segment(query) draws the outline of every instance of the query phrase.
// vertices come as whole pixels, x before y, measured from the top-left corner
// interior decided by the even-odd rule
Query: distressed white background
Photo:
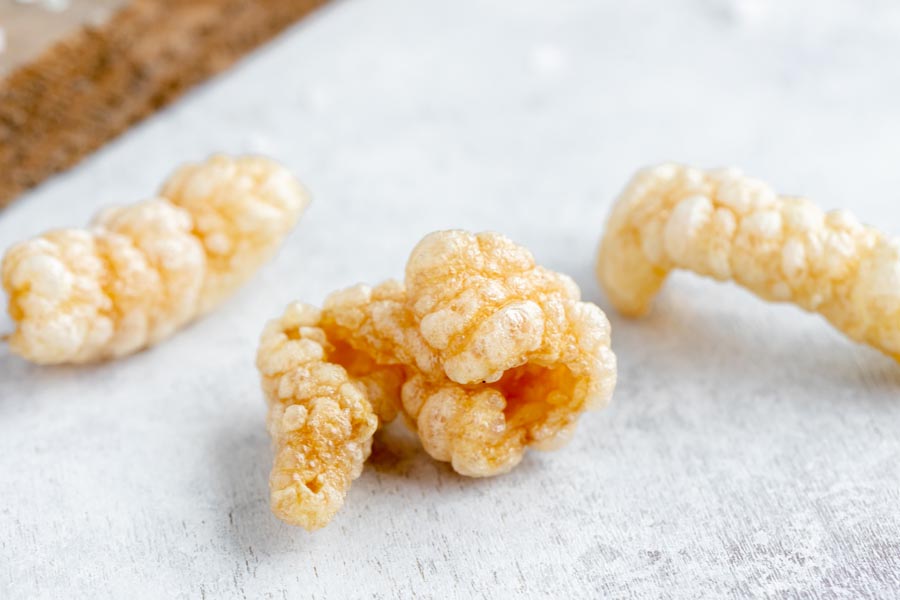
[[[671,158],[704,166],[736,164],[785,192],[808,194],[826,207],[847,207],[894,235],[900,232],[900,5],[893,0],[600,2],[596,0],[346,0],[323,10],[231,71],[0,213],[1,246],[53,226],[83,224],[98,207],[148,197],[174,165],[215,151],[268,153],[287,163],[310,187],[316,199],[278,258],[219,311],[152,350],[112,364],[86,368],[34,368],[0,349],[0,598],[278,598],[719,597],[856,598],[900,595],[900,366],[873,351],[849,343],[818,319],[791,308],[767,305],[733,287],[675,275],[649,318],[633,323],[611,314],[621,379],[611,408],[585,418],[573,443],[559,453],[531,454],[513,474],[492,480],[467,480],[427,458],[398,429],[382,440],[375,462],[354,485],[344,509],[329,527],[312,535],[280,523],[268,512],[266,484],[270,455],[252,357],[261,325],[293,298],[318,303],[334,288],[401,275],[407,253],[422,234],[441,228],[495,229],[530,247],[543,264],[573,274],[590,300],[606,305],[592,277],[593,254],[610,202],[638,166]]]

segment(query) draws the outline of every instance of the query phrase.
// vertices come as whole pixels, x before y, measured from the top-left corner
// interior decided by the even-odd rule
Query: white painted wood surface
[[[217,151],[268,153],[286,162],[312,189],[316,200],[278,258],[222,309],[157,348],[120,362],[87,368],[35,369],[0,349],[0,598],[302,598],[699,597],[874,598],[900,595],[900,365],[845,340],[818,319],[788,307],[766,305],[734,287],[675,275],[649,318],[631,323],[611,313],[621,379],[611,408],[585,418],[572,444],[559,452],[530,455],[513,474],[490,480],[467,480],[425,457],[399,430],[390,433],[332,525],[314,535],[282,524],[268,513],[266,484],[270,455],[252,355],[261,325],[293,298],[318,303],[333,288],[400,275],[409,249],[427,231],[452,227],[501,230],[531,248],[543,264],[573,274],[589,299],[606,304],[592,278],[593,255],[609,203],[636,167],[670,158],[703,166],[735,164],[786,192],[805,193],[827,207],[845,207],[894,234],[900,234],[900,8],[893,0],[623,2],[511,0],[347,0],[321,12],[240,65],[0,214],[1,246],[53,226],[83,224],[98,207],[147,197],[175,164]]]

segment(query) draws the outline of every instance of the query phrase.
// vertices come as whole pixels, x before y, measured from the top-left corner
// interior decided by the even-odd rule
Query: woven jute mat
[[[328,0],[73,0],[68,12],[40,16],[35,5],[9,8],[7,22],[17,29],[5,33],[6,46],[0,72],[0,208],[10,203],[17,195],[51,175],[69,167],[135,123],[173,100],[193,85],[233,64],[236,60]],[[22,40],[22,49],[15,46],[17,39]]]

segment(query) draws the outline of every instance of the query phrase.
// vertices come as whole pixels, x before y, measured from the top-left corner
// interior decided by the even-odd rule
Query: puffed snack
[[[479,477],[503,474],[519,464],[527,448],[555,449],[569,440],[581,413],[606,404],[616,383],[616,360],[610,348],[610,325],[598,306],[580,300],[580,290],[570,278],[536,265],[531,253],[499,234],[444,231],[428,235],[415,247],[407,263],[404,283],[389,281],[372,288],[361,284],[330,295],[321,310],[302,304],[291,304],[281,317],[270,322],[262,333],[257,362],[269,407],[268,427],[276,453],[270,483],[272,510],[281,520],[313,530],[326,525],[340,508],[352,480],[358,477],[370,452],[373,432],[400,413],[417,433],[426,452],[463,475]]]
[[[185,164],[163,186],[158,197],[131,205],[103,210],[88,229],[60,229],[12,246],[2,260],[2,284],[9,297],[8,310],[17,328],[9,337],[11,351],[38,364],[87,363],[123,356],[153,345],[219,304],[273,255],[308,203],[308,194],[287,169],[270,160],[256,157],[233,158],[219,155],[201,164]]]
[[[850,338],[870,345],[900,361],[900,240],[863,225],[843,209],[825,213],[805,198],[778,196],[769,186],[734,169],[704,170],[673,164],[665,164],[639,171],[619,197],[611,213],[598,252],[596,274],[611,303],[624,315],[637,316],[645,314],[670,271],[681,268],[722,281],[732,280],[766,300],[793,303],[810,312],[818,313]]]

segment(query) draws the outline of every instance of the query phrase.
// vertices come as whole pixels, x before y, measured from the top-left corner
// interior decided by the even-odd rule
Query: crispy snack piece
[[[332,342],[317,309],[300,303],[289,306],[281,318],[271,321],[263,331],[257,358],[263,389],[269,404],[268,427],[275,450],[275,459],[270,478],[271,506],[274,514],[286,522],[312,530],[326,525],[341,506],[351,482],[358,477],[371,451],[372,437],[379,423],[378,414],[392,419],[396,412],[396,398],[399,392],[400,374],[396,370],[380,368],[370,359],[338,341]]]
[[[363,285],[333,294],[327,299],[323,311],[300,303],[289,306],[281,318],[271,321],[263,332],[257,355],[257,365],[269,407],[268,426],[276,456],[270,476],[270,499],[273,513],[285,522],[312,530],[325,526],[340,508],[352,481],[359,476],[371,451],[372,437],[378,427],[396,418],[400,403],[400,389],[406,376],[405,369],[396,359],[390,335],[403,332],[395,328],[397,297],[403,298],[403,288],[387,283],[374,291]],[[382,322],[391,330],[382,333],[376,330]]]
[[[393,419],[399,408],[433,458],[451,463],[456,472],[471,476],[489,476],[509,471],[521,460],[526,448],[553,449],[568,440],[582,411],[604,405],[613,391],[616,369],[607,319],[595,305],[579,301],[578,287],[567,277],[536,266],[530,253],[498,234],[446,231],[428,235],[412,252],[406,271],[406,285],[391,280],[373,288],[360,285],[330,295],[321,312],[310,311],[299,332],[317,332],[318,350],[276,361],[277,368],[270,368],[272,330],[282,330],[280,325],[270,325],[264,334],[258,361],[270,406],[283,402],[305,405],[318,393],[273,392],[272,373],[282,378],[294,368],[307,386],[316,386],[317,376],[306,366],[315,360],[339,367],[349,383],[354,383],[380,424]],[[309,450],[290,452],[292,478],[285,478],[284,436],[270,425],[277,455],[272,477],[273,511],[287,522],[315,528],[330,519],[365,458],[356,449],[367,444],[375,428],[358,428],[359,437],[345,433],[352,429],[300,430],[291,448],[326,448],[336,456],[331,462],[308,458]],[[312,477],[318,480],[336,481],[328,503],[295,488]],[[334,385],[325,397],[342,406],[348,402]],[[280,419],[277,408],[270,408],[270,422]],[[314,334],[302,333],[304,341]]]
[[[211,309],[248,278],[275,251],[308,202],[307,194],[284,168],[266,159],[214,157],[204,164],[184,167],[163,187],[163,197],[103,211],[88,230],[70,229],[53,231],[10,248],[2,262],[2,284],[9,296],[8,311],[18,327],[9,339],[12,350],[27,359],[40,364],[81,363],[97,361],[129,354],[160,341],[194,318]]]
[[[578,286],[569,278],[536,265],[530,252],[496,233],[471,234],[460,230],[431,233],[413,251],[406,268],[407,302],[422,337],[437,356],[443,374],[425,371],[404,385],[402,400],[405,412],[414,421],[426,451],[437,460],[450,461],[457,472],[471,476],[490,476],[508,471],[519,463],[527,447],[552,449],[568,440],[582,411],[604,405],[614,391],[617,364],[610,347],[610,328],[606,317],[596,305],[580,301]]]
[[[309,201],[307,193],[288,170],[268,159],[257,157],[234,158],[218,155],[201,164],[189,164],[178,169],[163,186],[160,195],[192,215],[193,234],[201,241],[206,257],[206,271],[201,292],[199,311],[204,313],[213,308],[237,289],[263,264],[273,256]]]
[[[733,169],[706,171],[670,163],[640,171],[624,190],[612,212],[598,253],[597,276],[612,303],[625,315],[644,315],[670,270],[683,268],[720,280],[733,280],[766,300],[792,302],[809,311],[817,312],[852,339],[870,344],[900,361],[900,241],[861,224],[845,210],[825,213],[806,199],[776,195],[768,186]]]

